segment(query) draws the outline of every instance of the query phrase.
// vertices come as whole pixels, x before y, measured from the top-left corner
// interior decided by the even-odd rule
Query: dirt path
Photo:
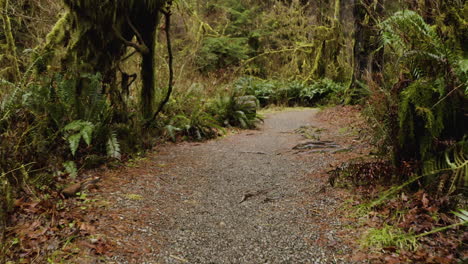
[[[315,116],[318,110],[308,109],[268,114],[261,130],[247,131],[204,143],[188,143],[166,146],[145,160],[129,164],[130,167],[113,172],[105,177],[103,198],[112,204],[104,208],[99,230],[114,241],[116,249],[111,259],[116,263],[346,263],[341,257],[351,251],[340,237],[350,231],[343,228],[344,224],[337,216],[342,200],[341,196],[329,189],[325,177],[311,177],[327,170],[336,159],[334,153],[321,148],[303,156],[293,148],[306,139],[294,131],[302,126],[318,126]],[[128,179],[126,183],[122,184],[122,179]],[[323,143],[326,136],[321,135]]]

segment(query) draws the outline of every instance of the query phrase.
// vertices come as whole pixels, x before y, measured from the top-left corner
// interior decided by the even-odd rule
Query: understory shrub
[[[96,156],[107,156],[113,158],[120,158],[120,145],[112,123],[112,112],[108,103],[102,92],[101,78],[100,74],[92,75],[87,74],[76,76],[66,76],[58,75],[35,82],[24,87],[12,85],[14,91],[3,99],[0,106],[0,178],[1,188],[7,193],[2,193],[2,197],[15,197],[11,192],[25,191],[30,192],[36,189],[42,190],[50,188],[54,189],[55,183],[55,177],[65,174],[76,175],[77,165],[86,165],[89,157]],[[7,211],[12,208],[6,206]],[[12,199],[7,199],[10,204]]]
[[[180,91],[176,92],[169,102],[163,117],[159,122],[159,126],[163,127],[166,134],[171,140],[175,141],[180,137],[187,139],[201,140],[209,138],[213,138],[225,132],[225,127],[255,128],[258,123],[261,119],[256,112],[257,106],[256,100],[249,99],[244,96],[240,96],[237,92],[227,93],[224,90],[211,95],[211,98],[206,99],[205,86],[199,83],[194,83],[185,91]]]
[[[285,105],[294,106],[292,105],[313,106],[319,104],[336,103],[340,103],[340,95],[342,95],[344,90],[344,86],[329,79],[323,79],[307,83],[298,80],[290,81],[291,82],[272,80],[267,80],[251,77],[242,77],[236,81],[234,85],[236,90],[246,94],[255,96],[259,101],[261,106],[265,106],[269,104]]]
[[[196,63],[201,72],[210,72],[219,69],[223,69],[228,66],[237,65],[243,60],[249,58],[248,54],[251,52],[247,42],[248,42],[248,38],[237,37],[239,38],[224,36],[219,36],[215,37],[208,37],[204,40],[202,48],[198,52]]]
[[[387,56],[393,60],[387,68],[389,75],[397,73],[400,77],[387,79],[381,84],[370,81],[369,86],[372,92],[368,104],[368,116],[381,140],[380,145],[389,147],[395,166],[401,167],[410,162],[415,165],[417,174],[427,176],[423,180],[426,187],[439,185],[438,193],[451,194],[457,190],[465,190],[468,186],[467,154],[464,146],[466,142],[468,118],[467,73],[466,62],[460,50],[451,48],[432,26],[427,24],[421,16],[412,11],[402,11],[396,13],[381,24],[383,45],[391,47],[392,54]],[[406,180],[403,176],[400,180]]]
[[[222,95],[212,101],[209,110],[219,123],[225,126],[231,126],[245,128],[254,128],[261,119],[256,112],[258,105],[257,99],[253,96],[246,96]]]

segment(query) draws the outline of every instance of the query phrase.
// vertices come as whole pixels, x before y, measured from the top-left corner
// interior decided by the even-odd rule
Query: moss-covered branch
[[[12,81],[17,81],[20,77],[19,65],[17,55],[15,42],[12,31],[11,25],[10,18],[7,13],[8,9],[8,0],[0,0],[0,15],[2,19],[4,32],[6,39],[8,59],[12,65]]]

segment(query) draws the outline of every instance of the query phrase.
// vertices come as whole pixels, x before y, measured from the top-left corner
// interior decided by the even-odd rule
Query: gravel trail
[[[117,263],[326,263],[347,263],[339,257],[350,251],[340,237],[344,224],[335,216],[341,203],[339,197],[327,191],[327,184],[324,178],[309,176],[315,172],[328,168],[333,156],[317,153],[306,158],[294,152],[293,147],[305,139],[294,131],[304,125],[314,125],[314,117],[318,110],[306,109],[267,114],[264,125],[259,130],[247,131],[204,143],[188,143],[173,145],[151,158],[151,162],[161,165],[150,175],[137,177],[124,188],[137,193],[145,188],[140,186],[142,181],[151,182],[151,177],[162,184],[153,183],[154,190],[140,192],[146,199],[142,202],[120,200],[116,206],[133,207],[136,212],[146,211],[137,217],[145,219],[146,228],[136,230],[130,236],[145,236],[135,239],[144,244],[155,239],[161,248],[132,259],[114,256]],[[147,210],[152,206],[159,211]],[[166,221],[157,221],[163,217]]]

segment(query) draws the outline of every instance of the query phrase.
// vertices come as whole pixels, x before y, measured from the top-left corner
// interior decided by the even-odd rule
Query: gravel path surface
[[[347,232],[336,215],[341,202],[339,197],[326,191],[327,182],[324,178],[309,176],[315,172],[329,168],[332,156],[320,153],[304,158],[292,150],[303,138],[293,131],[304,125],[314,125],[314,117],[318,110],[307,109],[268,114],[264,124],[260,130],[248,131],[204,143],[188,143],[173,145],[151,158],[152,164],[160,164],[153,170],[153,174],[134,177],[132,182],[122,187],[128,192],[139,193],[145,197],[143,201],[118,200],[115,207],[130,207],[139,214],[134,217],[144,220],[146,227],[135,228],[131,236],[140,236],[135,241],[144,244],[156,239],[161,248],[130,259],[117,255],[112,258],[118,263],[304,263],[346,263],[339,257],[351,251],[340,239],[340,232]],[[151,183],[154,189],[142,191],[142,181],[151,182],[151,178],[159,183]],[[151,205],[159,210],[150,210]]]

